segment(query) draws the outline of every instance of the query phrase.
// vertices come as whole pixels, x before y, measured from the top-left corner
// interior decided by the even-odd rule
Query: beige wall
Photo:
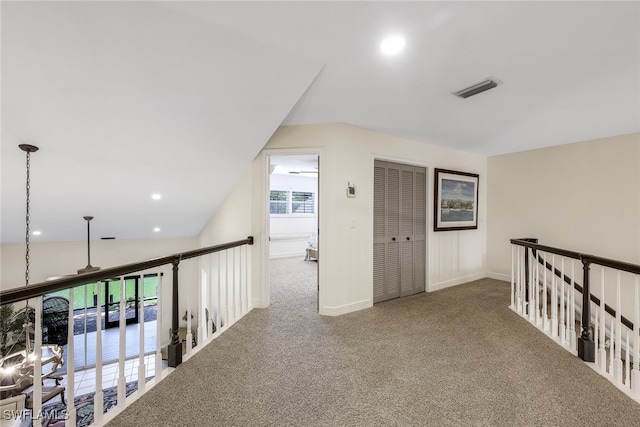
[[[428,270],[427,285],[429,290],[455,285],[484,276],[486,253],[486,172],[487,166],[485,157],[338,124],[280,127],[249,170],[251,184],[247,183],[248,174],[242,179],[200,237],[213,243],[224,230],[234,236],[244,236],[249,226],[256,242],[253,248],[253,293],[255,306],[269,305],[269,295],[260,277],[265,268],[264,261],[266,229],[266,194],[267,154],[290,154],[298,150],[319,152],[320,158],[319,194],[320,261],[319,265],[320,287],[320,310],[322,314],[335,315],[372,306],[373,215],[373,163],[375,158],[428,166],[428,229],[433,231],[433,168],[438,167],[480,174],[479,195],[479,230],[428,233]],[[345,196],[348,181],[355,183],[358,197],[352,199]],[[247,218],[247,212],[251,212],[251,219]]]
[[[510,274],[510,238],[523,237],[537,237],[542,244],[638,263],[640,262],[640,134],[627,135],[492,157],[488,159],[489,178],[488,211],[488,267],[491,272]]]
[[[488,271],[501,274],[510,274],[511,252],[509,238],[537,237],[542,244],[640,264],[640,134],[626,135],[492,157],[488,159],[489,172],[487,262]],[[630,299],[623,296],[633,294],[633,278],[622,277],[623,311],[631,314]],[[608,304],[615,306],[615,282],[607,272],[605,296]],[[591,274],[592,292],[600,297],[600,271],[594,267]],[[582,283],[582,266],[578,262],[576,280]]]
[[[253,235],[252,218],[252,211],[255,207],[252,183],[254,165],[252,165],[242,176],[233,189],[201,232],[198,238],[201,247],[211,246],[244,239],[249,236]],[[223,316],[227,313],[217,312],[218,298],[224,298],[224,290],[214,289],[217,285],[213,276],[217,270],[218,254],[198,257],[199,277],[200,288],[195,289],[192,307],[196,307],[196,297],[202,301],[215,322],[217,314]],[[246,279],[251,288],[252,300],[249,301],[252,307],[259,306],[260,287],[257,281],[261,275],[254,273],[262,267],[258,256],[252,255],[259,253],[260,241],[256,238],[256,245],[247,247],[246,252],[252,265],[250,271],[251,276]],[[222,326],[216,321],[217,327]],[[220,311],[226,311],[222,307]]]

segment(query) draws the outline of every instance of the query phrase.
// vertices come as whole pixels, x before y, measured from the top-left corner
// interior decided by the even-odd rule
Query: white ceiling
[[[497,154],[640,131],[640,2],[204,2],[2,2],[2,164],[2,243],[24,241],[24,153],[17,148],[18,143],[33,143],[41,148],[32,157],[32,228],[44,232],[33,241],[83,240],[86,230],[83,215],[93,215],[92,237],[142,238],[196,236],[279,125],[337,122],[486,155]],[[491,91],[463,101],[450,93],[492,76],[504,83]],[[378,50],[383,35],[402,32],[407,40],[406,51],[395,57],[383,57]],[[150,200],[154,191],[164,195],[161,201]]]

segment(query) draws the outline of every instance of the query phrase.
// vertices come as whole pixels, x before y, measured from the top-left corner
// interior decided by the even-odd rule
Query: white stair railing
[[[250,249],[253,240],[250,236],[245,240],[196,250],[135,264],[126,265],[33,285],[33,289],[0,291],[3,303],[14,303],[31,299],[35,316],[34,331],[34,348],[41,349],[43,340],[42,300],[47,293],[67,290],[67,299],[69,300],[66,363],[59,372],[66,375],[67,410],[53,413],[59,418],[63,416],[67,427],[76,426],[77,414],[74,403],[78,394],[83,392],[77,381],[80,377],[91,378],[94,405],[93,426],[104,425],[173,370],[163,361],[165,348],[170,360],[172,350],[166,346],[173,343],[178,332],[179,319],[174,315],[178,311],[178,299],[186,305],[185,342],[178,342],[177,351],[184,351],[186,360],[251,310],[250,287]],[[98,300],[96,307],[96,333],[85,346],[85,352],[94,344],[95,364],[78,370],[74,365],[74,287],[83,287],[85,308],[87,304],[86,283],[95,283]],[[172,264],[176,273],[178,263],[197,257],[208,261],[208,277],[216,280],[203,279],[199,292],[195,293],[187,286],[179,287],[175,273],[172,281],[163,281],[167,264]],[[157,276],[157,315],[155,329],[145,330],[144,307],[146,296],[144,290],[145,277]],[[109,302],[105,295],[104,307],[99,300],[108,283],[119,285],[119,301],[113,303],[118,309],[119,324],[117,336],[102,328],[102,319],[109,320]],[[139,328],[138,333],[131,333],[127,327],[127,305],[133,301],[126,298],[127,282],[133,277],[138,280],[137,313],[139,324],[130,326]],[[39,381],[33,381],[33,408],[29,413],[34,426],[40,426],[44,417],[51,416],[42,401],[43,384]],[[204,312],[214,313],[218,327],[215,334],[207,334]],[[43,363],[40,358],[33,358],[33,378],[43,377]],[[105,391],[115,385],[117,392],[117,405],[111,399],[108,406],[104,405]],[[116,352],[118,356],[116,363],[107,363],[105,357]],[[164,304],[172,307],[169,319],[163,318]],[[152,350],[145,346],[155,332],[155,344]],[[149,365],[153,366],[154,379],[147,382]],[[217,299],[203,297],[202,285],[209,296],[217,295]],[[90,368],[95,374],[83,376],[85,368]],[[128,391],[132,382],[138,389],[134,392]],[[116,384],[112,381],[108,384],[103,380],[117,377]],[[169,321],[171,325],[170,334],[166,334]],[[174,353],[174,360],[181,361]],[[85,328],[85,344],[88,335]],[[3,365],[0,373],[6,372]],[[113,282],[112,277],[120,278]],[[146,267],[139,270],[136,266]],[[163,269],[149,270],[156,267]]]
[[[640,402],[640,266],[537,244],[536,239],[512,239],[512,251],[511,308],[568,351],[582,358],[594,369],[635,400]],[[582,287],[575,281],[577,261],[583,265]],[[599,298],[584,291],[590,289],[598,290]],[[580,328],[576,331],[576,313],[581,317]],[[599,272],[591,277],[591,266]],[[633,323],[625,315],[625,311],[633,316]]]

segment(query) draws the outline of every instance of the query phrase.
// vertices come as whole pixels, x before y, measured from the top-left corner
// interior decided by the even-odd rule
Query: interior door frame
[[[370,171],[371,181],[371,194],[374,195],[374,181],[375,161],[390,162],[410,166],[424,167],[426,178],[426,206],[425,253],[426,258],[425,263],[425,293],[430,291],[429,281],[430,261],[430,242],[433,219],[430,212],[433,210],[433,187],[432,183],[431,172],[434,168],[430,163],[415,161],[415,159],[410,159],[399,157],[377,154],[374,153],[371,157]],[[373,257],[373,244],[374,240],[373,233],[373,222],[374,200],[372,195],[370,208],[372,213],[371,216],[371,254]],[[371,282],[371,301],[373,304],[374,298],[373,279]],[[373,270],[373,263],[371,263],[371,273]]]
[[[318,155],[318,165],[317,212],[318,249],[317,282],[316,304],[318,312],[320,312],[322,297],[322,279],[323,275],[321,271],[322,260],[321,235],[323,212],[322,193],[323,195],[323,169],[322,165],[323,149],[319,147],[309,147],[307,148],[267,149],[262,150],[262,161],[264,174],[262,181],[263,185],[262,198],[262,227],[261,240],[264,244],[262,252],[261,285],[262,283],[261,307],[269,307],[271,300],[269,277],[270,245],[269,246],[270,223],[269,202],[270,188],[270,156],[298,155]]]

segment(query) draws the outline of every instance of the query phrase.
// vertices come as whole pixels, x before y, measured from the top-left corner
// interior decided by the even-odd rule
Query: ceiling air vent
[[[496,79],[490,78],[466,88],[453,93],[454,95],[465,99],[483,92],[488,90],[494,88],[502,82]]]

